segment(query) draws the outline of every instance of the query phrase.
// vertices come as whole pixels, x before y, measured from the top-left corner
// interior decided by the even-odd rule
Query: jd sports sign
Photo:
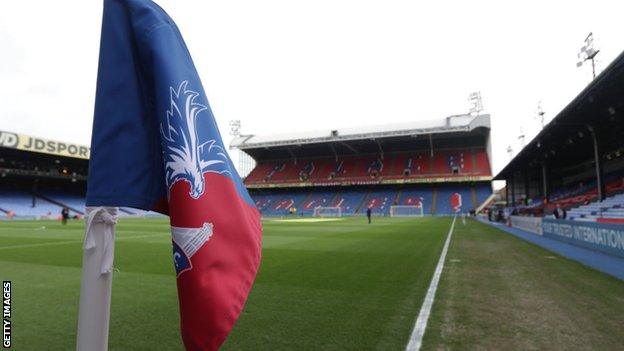
[[[86,146],[62,142],[40,138],[33,137],[21,134],[0,131],[0,147],[12,148],[25,151],[29,151],[49,154],[61,156],[72,157],[84,159],[88,159],[90,154],[90,149]]]

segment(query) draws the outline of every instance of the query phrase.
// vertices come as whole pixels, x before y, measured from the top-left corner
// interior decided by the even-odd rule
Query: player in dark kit
[[[370,207],[368,208],[367,209],[366,214],[368,221],[369,224],[371,224],[371,212],[372,212]]]
[[[66,207],[64,207],[61,212],[62,218],[62,224],[66,226],[67,220],[69,217],[69,209]]]

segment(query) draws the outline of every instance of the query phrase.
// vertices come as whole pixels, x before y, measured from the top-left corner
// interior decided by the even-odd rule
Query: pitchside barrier
[[[539,235],[542,235],[542,218],[540,217],[513,216],[510,216],[511,227],[513,227]]]
[[[543,236],[553,239],[611,254],[624,257],[624,225],[609,224],[589,222],[580,222],[569,220],[542,219],[542,230]]]

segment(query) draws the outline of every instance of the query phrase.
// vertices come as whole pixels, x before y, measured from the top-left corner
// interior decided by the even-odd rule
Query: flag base
[[[83,264],[77,333],[77,351],[104,351],[108,349],[108,338],[112,279],[112,268],[114,253],[114,236],[118,209],[114,207],[87,207],[85,218],[86,222],[85,237],[83,248]]]

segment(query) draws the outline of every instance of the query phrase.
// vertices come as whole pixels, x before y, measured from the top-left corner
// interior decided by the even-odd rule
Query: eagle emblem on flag
[[[184,81],[176,88],[170,86],[170,107],[167,112],[166,121],[160,127],[163,143],[163,153],[164,157],[167,187],[170,188],[176,181],[185,180],[191,185],[189,194],[193,199],[197,199],[204,194],[205,184],[203,173],[212,172],[222,174],[232,174],[225,150],[213,139],[201,141],[197,127],[199,115],[209,107],[196,101],[199,96],[197,92],[188,89],[188,81]]]

